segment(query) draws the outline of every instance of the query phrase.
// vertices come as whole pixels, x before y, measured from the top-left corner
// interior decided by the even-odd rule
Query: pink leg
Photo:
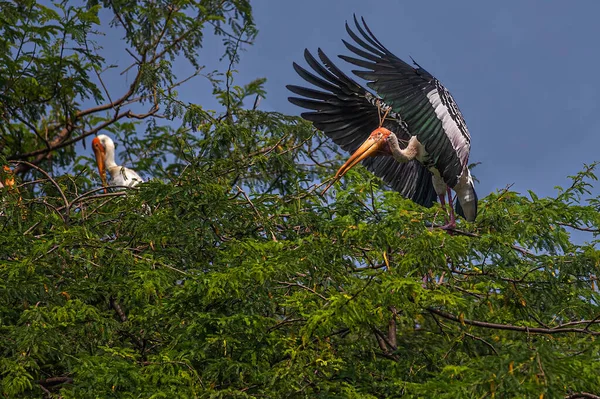
[[[441,194],[443,195],[439,195],[438,197],[440,201],[441,206],[444,210],[445,211],[444,216],[446,222],[448,222],[448,217],[447,213],[446,208],[445,194]]]
[[[447,191],[448,201],[449,207],[450,221],[446,225],[441,227],[442,229],[449,230],[453,229],[456,227],[456,223],[454,211],[453,207],[452,194],[451,190],[448,186]],[[441,199],[444,196],[440,196]]]

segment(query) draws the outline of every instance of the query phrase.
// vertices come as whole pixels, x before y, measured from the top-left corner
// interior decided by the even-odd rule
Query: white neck
[[[394,158],[397,162],[403,163],[408,162],[414,159],[419,157],[420,153],[421,145],[418,140],[416,136],[412,136],[408,143],[407,147],[405,149],[401,149],[396,135],[392,132],[388,138],[388,144]]]
[[[107,141],[105,144],[105,158],[104,156],[105,167],[110,170],[112,168],[116,167],[117,165],[115,161],[115,150],[114,143],[111,141]]]

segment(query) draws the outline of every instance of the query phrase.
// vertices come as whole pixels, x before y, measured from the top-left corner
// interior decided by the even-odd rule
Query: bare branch
[[[152,63],[161,58],[169,51],[178,45],[197,29],[197,27],[187,30],[181,35],[177,38],[173,40],[169,46],[165,46],[165,48],[160,52],[156,54],[151,58],[149,62]]]
[[[8,159],[19,159],[37,156],[36,160],[30,163],[35,164],[41,162],[46,156],[50,152],[70,145],[82,140],[84,138],[97,133],[101,130],[109,126],[115,122],[125,117],[134,117],[138,119],[141,115],[133,114],[130,110],[119,114],[115,114],[115,116],[97,126],[93,129],[83,133],[80,135],[72,139],[63,141],[57,140],[53,140],[49,148],[38,150],[23,154],[19,154]],[[157,112],[155,110],[143,115],[149,116]],[[27,170],[19,170],[15,172],[23,172]]]
[[[39,384],[38,384],[39,386],[50,399],[52,397],[52,393],[45,387],[43,386],[45,385]]]
[[[592,335],[600,335],[600,332],[596,331],[591,331],[586,329],[576,328],[562,328],[562,326],[558,326],[553,328],[543,328],[522,326],[518,326],[507,324],[502,324],[485,322],[460,318],[453,314],[437,309],[431,307],[426,309],[432,313],[453,321],[479,327],[491,329],[506,330],[529,333],[552,334],[557,334],[573,332],[574,333],[582,333]]]
[[[105,85],[100,73],[98,71],[95,66],[91,66],[98,79],[108,99],[111,103],[113,103],[112,99],[108,90]],[[89,48],[88,41],[86,37],[85,41],[86,51],[91,52]]]
[[[43,380],[39,380],[35,382],[39,384],[46,386],[51,385],[55,385],[65,383],[71,383],[74,381],[73,378],[64,376],[62,377],[51,377]]]
[[[112,297],[109,300],[111,306],[115,311],[123,323],[128,321],[126,320],[128,320],[126,315],[119,304],[117,300]]]
[[[599,233],[600,229],[590,228],[592,227],[584,227],[568,223],[558,222],[560,223],[556,223],[561,226],[571,228],[580,231],[584,232]]]
[[[226,80],[225,80],[227,96],[226,97],[226,115],[231,116],[230,108],[231,106],[230,101],[231,93],[231,89],[230,84],[231,86],[232,69],[236,59],[240,44],[241,39],[249,24],[246,24],[241,31],[236,39],[235,48],[234,46],[233,54],[230,55],[230,62],[226,74]]]
[[[600,399],[600,396],[593,394],[585,392],[578,392],[580,393],[576,393],[565,396],[565,399]]]
[[[388,347],[395,351],[396,350],[398,349],[397,346],[392,343],[388,338],[386,334],[385,334],[380,330],[376,327],[373,326],[372,328],[376,335],[384,341]]]
[[[5,107],[12,116],[13,117],[20,122],[27,126],[46,146],[47,148],[50,145],[48,141],[45,137],[43,137],[39,131],[35,126],[25,119],[20,116],[16,111],[9,107]]]
[[[498,356],[499,354],[498,352],[493,345],[484,339],[480,337],[474,335],[467,332],[463,332],[465,335],[475,340],[477,340],[483,343],[493,350],[493,352]]]
[[[267,332],[270,332],[286,325],[289,324],[300,322],[304,322],[307,320],[303,318],[287,318],[283,320],[272,326],[267,329]]]
[[[221,28],[216,25],[215,24],[213,21],[209,21],[209,25],[210,24],[217,29],[218,29],[219,33],[229,37],[230,38],[238,40],[241,43],[251,45],[254,44],[250,41],[242,39],[239,37],[235,36]]]
[[[515,250],[526,256],[534,257],[537,255],[536,254],[526,249],[516,245],[505,244]],[[475,233],[468,232],[463,230],[455,229],[447,229],[447,231],[471,237],[480,238],[481,236]],[[442,227],[442,225],[438,225],[434,224],[433,227]]]
[[[173,14],[173,13],[178,12],[180,8],[177,8],[172,5],[171,4],[168,8],[168,13],[164,23],[164,25],[155,42],[150,46],[155,52],[158,47],[166,32],[169,25],[170,20]]]

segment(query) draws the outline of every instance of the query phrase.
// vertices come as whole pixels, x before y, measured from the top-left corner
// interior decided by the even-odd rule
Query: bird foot
[[[454,221],[452,221],[443,226],[439,226],[440,229],[445,230],[454,230],[456,227],[456,222]]]

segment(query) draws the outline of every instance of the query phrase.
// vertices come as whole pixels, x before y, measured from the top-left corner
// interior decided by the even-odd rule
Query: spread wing
[[[379,127],[379,109],[386,110],[388,106],[338,69],[319,48],[318,55],[322,64],[317,61],[307,49],[304,54],[306,61],[316,75],[294,63],[294,69],[306,81],[316,87],[316,89],[290,85],[286,87],[299,97],[290,97],[289,102],[312,111],[302,113],[302,117],[313,122],[314,126],[322,131],[345,150],[352,153],[367,139],[372,131]],[[415,160],[407,163],[399,163],[390,156],[378,156],[365,159],[362,163],[372,172],[405,197],[423,206],[431,206],[437,198],[432,184],[431,173],[422,164]],[[405,124],[397,113],[391,112],[382,126],[396,133],[400,143],[405,142],[411,137]]]
[[[358,57],[340,56],[343,60],[365,69],[352,71],[358,76],[368,81],[367,85],[398,113],[406,123],[411,135],[415,135],[424,146],[428,154],[427,166],[433,165],[450,187],[454,187],[468,162],[470,147],[470,135],[462,115],[452,96],[438,80],[416,63],[416,69],[391,53],[373,34],[362,18],[362,26],[354,16],[357,35],[346,23],[346,30],[356,45],[343,41],[346,47]]]

